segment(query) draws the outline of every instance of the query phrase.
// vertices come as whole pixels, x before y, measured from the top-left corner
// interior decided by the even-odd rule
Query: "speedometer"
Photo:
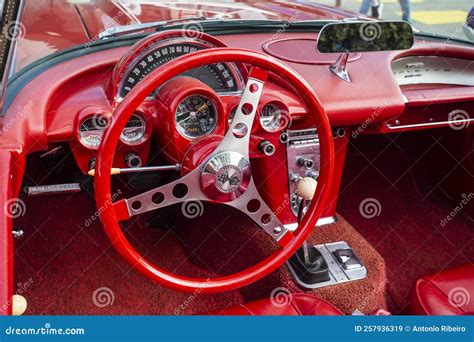
[[[120,81],[117,95],[118,99],[124,98],[145,76],[149,74],[158,67],[174,59],[189,53],[211,47],[203,42],[190,40],[182,40],[176,39],[168,43],[159,45],[157,44],[150,46],[139,53],[126,68],[122,76]],[[187,71],[181,75],[195,77],[218,93],[229,92],[234,92],[239,90],[236,69],[229,64],[223,63],[208,65]]]
[[[210,99],[201,95],[192,95],[183,99],[178,106],[175,113],[175,123],[178,131],[183,137],[194,139],[210,133],[216,128],[217,118],[216,108]]]

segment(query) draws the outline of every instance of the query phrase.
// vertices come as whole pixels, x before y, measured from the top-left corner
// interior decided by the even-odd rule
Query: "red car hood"
[[[292,21],[326,19],[340,19],[354,16],[354,13],[318,4],[301,1],[296,3],[273,1],[266,1],[262,2],[249,0],[229,2],[176,2],[141,0],[122,0],[118,1],[100,0],[91,1],[80,0],[57,1],[53,0],[26,1],[22,22],[24,26],[23,35],[19,40],[15,64],[16,71],[28,64],[44,56],[66,48],[96,40],[99,33],[110,27],[162,20],[169,20],[195,16],[204,16],[210,18],[288,20]]]
[[[340,19],[354,14],[322,5],[304,2],[300,3],[294,3],[271,1],[260,2],[252,1],[220,2],[207,1],[186,3],[178,2],[141,0],[137,1],[122,1],[102,2],[94,5],[86,4],[77,6],[90,35],[95,36],[108,27],[133,23],[142,23],[160,20],[169,20],[197,16],[204,16],[208,18],[247,19],[299,20],[322,19]]]

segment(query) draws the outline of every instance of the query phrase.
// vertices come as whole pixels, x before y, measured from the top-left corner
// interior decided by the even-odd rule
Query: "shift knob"
[[[23,296],[16,294],[12,296],[12,313],[14,316],[18,316],[23,314],[26,311],[27,307],[27,303],[26,299]]]
[[[300,196],[305,200],[310,200],[313,198],[316,188],[317,184],[316,180],[310,177],[305,177],[297,181],[296,188],[296,193]]]

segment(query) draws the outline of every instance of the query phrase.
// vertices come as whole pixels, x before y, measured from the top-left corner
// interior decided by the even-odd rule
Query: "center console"
[[[286,147],[288,170],[288,193],[290,194],[291,210],[294,216],[297,216],[299,207],[302,199],[296,194],[296,183],[299,178],[310,177],[317,180],[319,176],[320,164],[320,157],[319,140],[316,129],[307,129],[305,130],[287,130],[283,136],[283,139],[286,140]]]
[[[296,185],[298,180],[305,177],[309,177],[318,180],[320,168],[320,153],[318,133],[316,129],[305,129],[301,130],[288,130],[281,134],[280,141],[286,142],[286,152],[288,176],[288,192],[290,199],[291,207],[291,211],[295,218],[297,217],[301,199],[296,192]],[[334,140],[345,136],[345,130],[342,128],[336,128],[333,132]],[[334,222],[331,217],[326,217],[321,220],[320,225]]]

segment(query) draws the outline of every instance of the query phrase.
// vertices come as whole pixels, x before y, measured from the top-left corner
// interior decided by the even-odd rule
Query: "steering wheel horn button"
[[[229,193],[233,192],[239,188],[242,181],[242,172],[237,166],[231,165],[226,165],[219,170],[216,176],[216,181],[217,179],[216,185],[219,190],[224,193]]]
[[[219,202],[229,202],[241,196],[246,190],[251,178],[251,170],[249,160],[239,153],[231,151],[216,153],[204,166],[201,173],[201,183],[202,191],[212,200]]]

